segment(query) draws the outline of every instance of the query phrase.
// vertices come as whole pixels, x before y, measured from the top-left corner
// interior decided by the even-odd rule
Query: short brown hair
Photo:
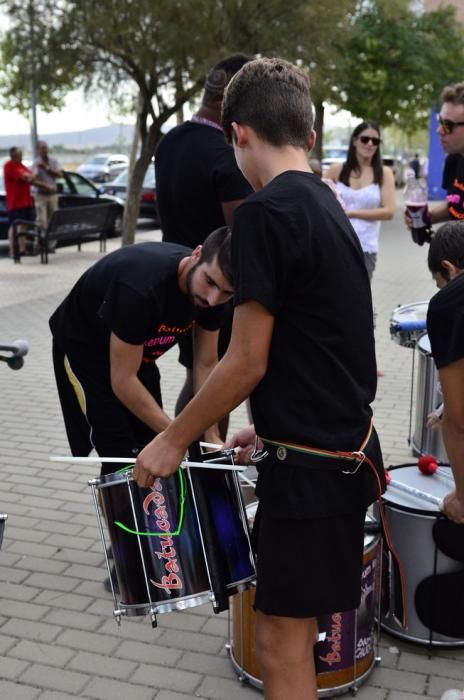
[[[457,104],[464,105],[464,82],[460,82],[449,86],[446,86],[443,90],[441,94],[441,102],[449,102],[453,104]]]
[[[226,138],[231,144],[233,135],[232,121],[249,126],[265,141],[275,146],[289,145],[298,147],[307,148],[308,137],[313,125],[313,108],[310,93],[310,83],[309,76],[305,71],[286,61],[278,58],[261,58],[246,63],[230,82],[225,92],[222,107],[222,123]]]
[[[464,220],[453,220],[445,223],[435,232],[431,240],[428,255],[428,265],[431,272],[435,273],[439,272],[447,280],[449,280],[449,272],[442,265],[443,260],[447,260],[461,270],[464,270]]]

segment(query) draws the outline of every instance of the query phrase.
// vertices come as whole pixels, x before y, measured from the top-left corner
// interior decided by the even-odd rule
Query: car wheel
[[[123,213],[118,211],[115,215],[110,227],[109,234],[110,237],[116,237],[121,236],[122,232]]]

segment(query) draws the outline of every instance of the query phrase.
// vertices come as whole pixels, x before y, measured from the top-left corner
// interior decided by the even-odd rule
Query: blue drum
[[[403,347],[414,348],[418,340],[426,331],[426,320],[429,301],[416,302],[416,303],[399,306],[392,312],[390,322],[390,333],[393,340]]]
[[[156,614],[198,606],[210,600],[218,611],[227,607],[228,596],[245,589],[255,580],[255,565],[251,547],[247,519],[236,472],[222,469],[217,465],[218,469],[182,468],[173,476],[165,479],[157,478],[151,488],[139,488],[134,480],[130,469],[99,477],[91,482],[103,544],[106,552],[104,527],[98,506],[100,502],[113,553],[114,563],[120,594],[119,602],[114,592],[115,617],[151,614],[154,623]]]

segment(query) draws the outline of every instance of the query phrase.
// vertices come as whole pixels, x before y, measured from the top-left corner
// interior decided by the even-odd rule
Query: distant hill
[[[118,145],[120,149],[125,146],[129,148],[132,140],[132,136],[134,127],[128,125],[116,124],[107,126],[72,132],[49,134],[44,135],[43,138],[51,146],[62,146],[73,149],[81,149],[97,147],[104,147]],[[14,134],[6,136],[0,136],[0,149],[6,149],[14,145],[27,149],[30,147],[30,134]]]

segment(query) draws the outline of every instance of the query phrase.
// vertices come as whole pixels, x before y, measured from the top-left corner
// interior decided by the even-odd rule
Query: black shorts
[[[253,542],[257,557],[257,584],[255,608],[268,615],[301,618],[312,617],[355,609],[359,606],[361,595],[361,579],[364,543],[365,508],[356,513],[333,516],[325,518],[297,519],[267,516],[264,506],[259,505],[253,530]]]
[[[126,457],[135,458],[139,450],[155,437],[155,433],[128,410],[117,398],[112,391],[109,379],[103,370],[97,366],[92,370],[87,366],[83,366],[76,357],[69,357],[66,370],[64,353],[54,341],[53,348],[53,357],[56,382],[68,439],[72,455],[77,456],[87,456],[94,448],[100,457]],[[151,382],[147,381],[147,377],[139,377],[160,406],[162,407],[158,368],[153,364],[143,370],[146,375],[150,372]],[[116,463],[103,463],[101,474],[112,473],[122,466]]]
[[[8,211],[8,215],[9,223],[12,224],[17,220],[22,219],[28,221],[34,222],[36,217],[35,211],[35,207],[26,207],[22,208],[12,209]]]

